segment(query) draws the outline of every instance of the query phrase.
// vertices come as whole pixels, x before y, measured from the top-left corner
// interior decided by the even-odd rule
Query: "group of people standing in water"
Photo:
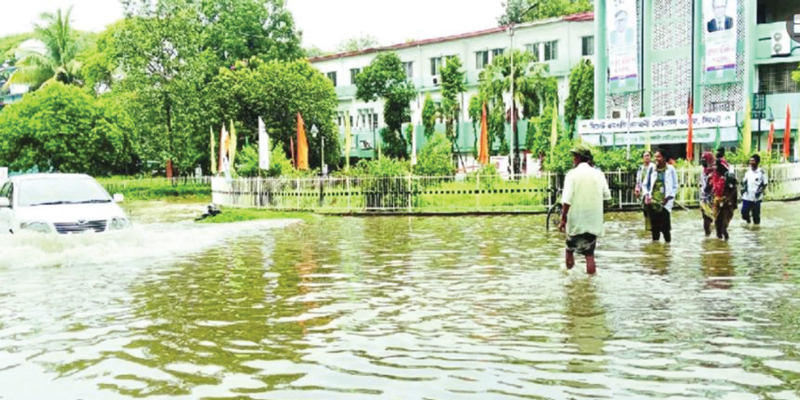
[[[729,240],[728,227],[738,206],[739,183],[732,167],[725,158],[725,150],[719,149],[716,156],[710,152],[705,152],[701,159],[702,170],[699,177],[699,201],[704,230],[707,237],[715,233],[718,239]],[[667,243],[671,242],[671,215],[679,188],[677,170],[666,161],[667,157],[663,150],[657,150],[654,163],[650,151],[643,154],[643,163],[636,176],[635,194],[642,202],[646,229],[652,233],[652,239],[658,242],[662,236]],[[741,183],[743,203],[742,210],[742,218],[748,223],[761,224],[761,204],[768,181],[767,175],[760,167],[760,155],[753,155],[750,161],[750,167]]]

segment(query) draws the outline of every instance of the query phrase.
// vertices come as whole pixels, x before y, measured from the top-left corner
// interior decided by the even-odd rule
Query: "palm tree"
[[[60,8],[56,13],[45,13],[40,16],[42,23],[35,25],[35,35],[37,39],[43,42],[45,49],[43,53],[32,50],[25,50],[16,64],[17,69],[9,78],[4,87],[14,84],[27,84],[34,90],[42,86],[55,81],[69,84],[76,83],[78,73],[80,69],[80,63],[74,59],[78,51],[76,36],[70,24],[70,16],[72,9],[71,6],[64,14]]]

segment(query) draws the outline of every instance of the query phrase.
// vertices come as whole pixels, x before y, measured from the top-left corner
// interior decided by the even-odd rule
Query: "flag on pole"
[[[690,162],[693,160],[693,107],[693,99],[690,94],[688,104],[688,135],[686,151],[686,160]]]
[[[223,124],[220,140],[219,159],[218,165],[220,174],[226,172],[226,166],[228,162],[228,157],[229,153],[228,149],[230,144],[230,138]]]
[[[768,137],[767,150],[769,154],[771,154],[773,142],[774,142],[774,136],[775,130],[774,121],[770,123],[770,129]]]
[[[553,109],[551,129],[552,129],[551,136],[551,153],[553,152],[556,146],[558,139],[558,107],[556,101],[553,104]]]
[[[616,132],[613,132],[612,135],[612,149],[615,150],[617,149],[617,137]]]
[[[233,120],[230,121],[231,130],[230,134],[229,157],[229,167],[231,172],[235,172],[235,159],[237,147],[237,136]]]
[[[716,130],[716,134],[715,138],[714,147],[715,152],[720,149],[721,143],[721,130],[719,126],[717,126]]]
[[[481,125],[481,129],[479,147],[479,163],[483,165],[489,164],[489,151],[488,128],[488,119],[487,106],[484,102],[482,109]]]
[[[214,136],[213,129],[214,128],[210,127],[210,166],[211,176],[215,175],[218,171],[217,166],[217,155],[215,145],[215,141]]]
[[[349,170],[350,166],[350,156],[352,145],[352,132],[350,124],[350,120],[349,111],[345,112],[344,120],[345,140],[344,153],[346,164],[346,170]]]
[[[271,147],[269,141],[269,137],[266,132],[265,125],[261,117],[258,117],[258,130],[259,158],[259,168],[264,170],[268,170],[271,166],[270,159],[270,153]]]
[[[746,102],[746,107],[742,131],[742,140],[741,147],[742,151],[746,154],[750,154],[752,145],[751,115],[752,111],[751,106],[749,99]]]
[[[306,137],[304,121],[300,113],[298,111],[297,116],[297,169],[302,170],[309,170],[308,157],[308,142]]]
[[[787,104],[786,111],[786,116],[784,137],[783,150],[784,160],[788,161],[790,157],[790,151],[791,129],[791,113],[790,106],[791,105]]]

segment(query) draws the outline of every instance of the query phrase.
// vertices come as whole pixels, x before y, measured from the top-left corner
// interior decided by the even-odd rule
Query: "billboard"
[[[705,74],[707,83],[723,83],[735,80],[737,63],[736,59],[737,51],[737,0],[703,0],[703,28],[705,39]]]
[[[639,66],[637,40],[637,31],[638,21],[636,7],[637,0],[610,0],[607,4],[607,16],[606,25],[608,33],[609,69],[610,92],[626,92],[638,90],[638,82]]]

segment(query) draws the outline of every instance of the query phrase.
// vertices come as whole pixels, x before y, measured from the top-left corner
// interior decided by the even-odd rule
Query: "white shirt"
[[[607,182],[603,173],[585,163],[581,163],[567,174],[562,197],[562,203],[570,205],[567,221],[567,235],[574,236],[587,233],[600,237],[604,235],[603,201],[611,198]]]
[[[767,187],[768,181],[767,174],[760,168],[754,171],[750,167],[745,174],[743,185],[745,185],[746,191],[742,197],[743,200],[748,201],[761,201],[763,198],[763,192],[759,197],[756,194],[761,186]]]

